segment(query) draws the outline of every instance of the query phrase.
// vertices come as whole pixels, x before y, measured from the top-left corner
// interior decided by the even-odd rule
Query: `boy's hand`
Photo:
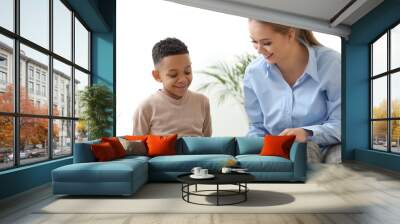
[[[307,137],[310,135],[302,128],[288,128],[284,130],[279,134],[279,136],[294,135],[296,136],[295,141],[298,142],[305,143],[307,141]]]

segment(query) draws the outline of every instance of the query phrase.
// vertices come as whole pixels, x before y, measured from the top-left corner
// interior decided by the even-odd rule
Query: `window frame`
[[[8,63],[8,59],[7,55],[5,55],[1,53],[0,52],[0,57],[4,59],[5,60],[1,60],[1,61],[5,61],[5,65],[0,64],[0,68],[5,69],[7,69],[8,65],[7,67]]]
[[[72,8],[65,0],[59,0],[71,13],[70,24],[71,22],[71,58],[68,59],[54,52],[53,45],[54,41],[53,36],[54,29],[53,28],[54,21],[53,6],[53,0],[48,0],[49,6],[49,45],[48,49],[27,39],[20,35],[20,0],[13,0],[14,19],[14,30],[12,31],[0,26],[0,34],[13,40],[13,61],[11,73],[14,79],[14,100],[14,108],[13,112],[4,112],[0,111],[0,116],[4,117],[11,116],[13,120],[13,151],[14,157],[13,166],[0,168],[0,172],[21,167],[45,162],[50,160],[63,158],[73,156],[75,139],[75,126],[80,117],[75,117],[75,107],[70,108],[72,113],[68,116],[59,116],[53,115],[53,99],[54,95],[53,82],[54,69],[53,68],[53,59],[65,64],[71,67],[71,90],[72,96],[75,96],[75,89],[73,84],[75,81],[75,69],[87,74],[89,78],[88,86],[92,86],[91,51],[91,41],[92,31],[78,14]],[[71,121],[71,153],[67,155],[57,156],[53,155],[54,150],[53,144],[47,144],[48,156],[37,162],[21,164],[20,157],[20,118],[43,118],[47,119],[48,125],[48,130],[47,143],[53,143],[53,122],[59,120]],[[21,113],[20,108],[20,63],[21,65],[20,47],[21,43],[22,44],[48,56],[49,60],[48,65],[47,78],[45,88],[45,93],[48,97],[48,106],[49,110],[46,115],[32,114]],[[88,32],[88,70],[75,63],[75,18],[79,21]],[[40,83],[42,87],[42,81],[41,77],[43,70],[39,70],[39,80],[36,79],[37,68],[33,67],[33,79],[31,79],[30,72],[31,65],[27,64],[26,82],[32,81],[34,86],[34,92],[36,92],[35,85]],[[74,105],[76,97],[72,97],[71,104]],[[41,91],[37,96],[42,97]]]
[[[391,69],[391,50],[392,52],[391,43],[391,30],[396,27],[400,25],[400,21],[398,21],[392,25],[368,44],[369,50],[369,107],[369,150],[384,152],[394,154],[400,154],[400,152],[393,152],[392,149],[392,125],[391,125],[393,121],[400,121],[400,117],[392,117],[391,104],[392,104],[391,93],[392,89],[391,82],[392,76],[399,72],[400,72],[400,67]],[[385,118],[373,118],[373,92],[374,88],[373,85],[373,81],[377,79],[382,77],[386,77],[387,95],[387,109],[386,107],[387,113]],[[377,42],[382,36],[387,35],[387,44],[387,58],[386,71],[382,73],[374,75],[373,72],[373,44]],[[386,121],[387,130],[386,131],[387,138],[386,139],[386,151],[374,148],[373,123],[373,122],[377,121]]]
[[[0,57],[4,59],[5,60],[1,60],[4,61],[4,65],[2,64],[0,64],[0,85],[6,87],[8,76],[7,72],[8,68],[8,59],[7,55],[5,55],[1,53],[0,52]],[[4,75],[4,80],[3,80],[2,76]]]
[[[2,70],[0,70],[0,85],[6,85],[7,83],[7,81],[8,77],[6,72]]]

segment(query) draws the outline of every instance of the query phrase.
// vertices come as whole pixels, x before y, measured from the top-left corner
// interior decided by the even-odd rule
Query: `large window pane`
[[[391,69],[394,69],[400,67],[400,24],[391,30]]]
[[[54,120],[53,123],[53,157],[59,157],[72,154],[72,121],[70,120]]]
[[[53,26],[53,48],[54,52],[70,60],[71,60],[71,52],[72,44],[71,46],[72,30],[72,23],[71,25],[72,12],[59,0],[53,0],[53,7],[54,9],[53,13],[54,17]]]
[[[85,121],[81,120],[77,121],[75,121],[75,143],[83,142],[88,140],[88,129]]]
[[[85,87],[89,85],[89,75],[80,71],[80,70],[75,69],[75,117],[80,117],[81,111],[80,102],[80,98],[81,90],[82,92],[85,88]]]
[[[39,118],[21,117],[20,120],[20,163],[25,164],[37,162],[43,160],[49,159],[48,146],[48,119]]]
[[[372,124],[372,133],[373,149],[375,149],[383,151],[387,151],[387,121],[373,121]]]
[[[53,62],[53,115],[67,117],[72,117],[72,84],[71,67],[59,61],[54,59]]]
[[[73,138],[83,141],[87,140],[87,127],[84,122],[72,120],[73,117],[79,117],[81,113],[79,93],[89,84],[89,75],[79,70],[56,59],[52,59],[53,70],[50,75],[49,63],[50,55],[39,50],[23,41],[24,38],[46,49],[51,50],[58,55],[88,70],[90,66],[90,33],[77,18],[73,18],[73,12],[60,0],[0,0],[0,27],[14,32],[14,26],[15,14],[14,3],[19,2],[19,34],[22,38],[19,51],[20,57],[19,74],[15,73],[14,48],[14,39],[0,33],[0,112],[14,113],[15,101],[19,103],[20,114],[11,115],[5,114],[0,115],[0,171],[11,167],[34,163],[47,160],[51,157],[55,158],[72,155],[72,146]],[[19,89],[19,99],[15,99],[15,89]],[[14,143],[17,138],[19,143],[18,149],[14,148]],[[50,36],[52,36],[53,49],[50,49]],[[19,81],[19,86],[15,87],[15,76]],[[47,115],[43,119],[31,115]],[[49,115],[49,106],[52,106],[53,113]],[[19,121],[19,128],[14,126],[15,121]],[[52,155],[49,155],[50,142],[52,147]],[[71,58],[73,49],[75,53],[75,58]],[[18,131],[18,135],[13,134],[16,127]],[[73,70],[76,78],[72,79]],[[50,18],[50,10],[52,10],[52,18]],[[52,97],[53,105],[49,105]],[[71,42],[75,43],[74,50]],[[50,134],[48,128],[53,129]],[[15,158],[20,158],[19,163]],[[50,89],[51,80],[53,84]]]
[[[373,104],[373,113],[372,118],[387,118],[387,77],[385,76],[380,78],[372,80],[372,85],[373,89],[372,94],[373,100],[372,98]]]
[[[387,71],[387,33],[380,38],[372,45],[373,50],[372,63],[373,71],[373,75],[376,75]]]
[[[391,116],[394,117],[400,118],[400,76],[400,72],[397,72],[399,73],[391,74]]]
[[[49,98],[48,89],[49,84],[48,80],[48,56],[37,51],[22,44],[21,43],[20,74],[20,80],[21,84],[20,93],[20,107],[21,113],[30,114],[34,114],[47,115],[48,113]]]
[[[1,11],[0,16],[0,26],[9,30],[11,31],[15,30],[13,28],[13,19],[14,13],[13,0],[0,0],[0,7]]]
[[[0,166],[0,170],[3,169],[7,168],[12,167],[14,163],[13,148],[13,118],[9,116],[0,116]]]
[[[48,48],[49,42],[49,0],[20,0],[20,31],[22,36],[42,46],[43,47]]]
[[[2,35],[0,35],[0,111],[5,112],[14,112],[14,90],[13,55],[13,40]]]
[[[400,153],[400,120],[395,120],[391,121],[391,151],[393,152]]]
[[[76,17],[75,19],[75,63],[83,67],[84,68],[89,69],[89,33],[86,29]]]

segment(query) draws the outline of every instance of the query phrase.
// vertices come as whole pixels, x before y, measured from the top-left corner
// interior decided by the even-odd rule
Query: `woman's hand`
[[[307,137],[310,135],[302,128],[288,128],[284,130],[279,134],[279,136],[294,135],[296,136],[295,141],[298,142],[305,143],[307,141]]]

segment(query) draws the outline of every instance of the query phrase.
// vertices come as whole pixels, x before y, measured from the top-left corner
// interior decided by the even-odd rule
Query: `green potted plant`
[[[107,130],[112,126],[112,118],[114,105],[113,104],[113,94],[106,85],[99,84],[95,84],[87,87],[79,93],[79,105],[81,109],[81,119],[84,120],[78,123],[86,126],[89,140],[91,140],[107,136],[110,136],[110,134]]]

